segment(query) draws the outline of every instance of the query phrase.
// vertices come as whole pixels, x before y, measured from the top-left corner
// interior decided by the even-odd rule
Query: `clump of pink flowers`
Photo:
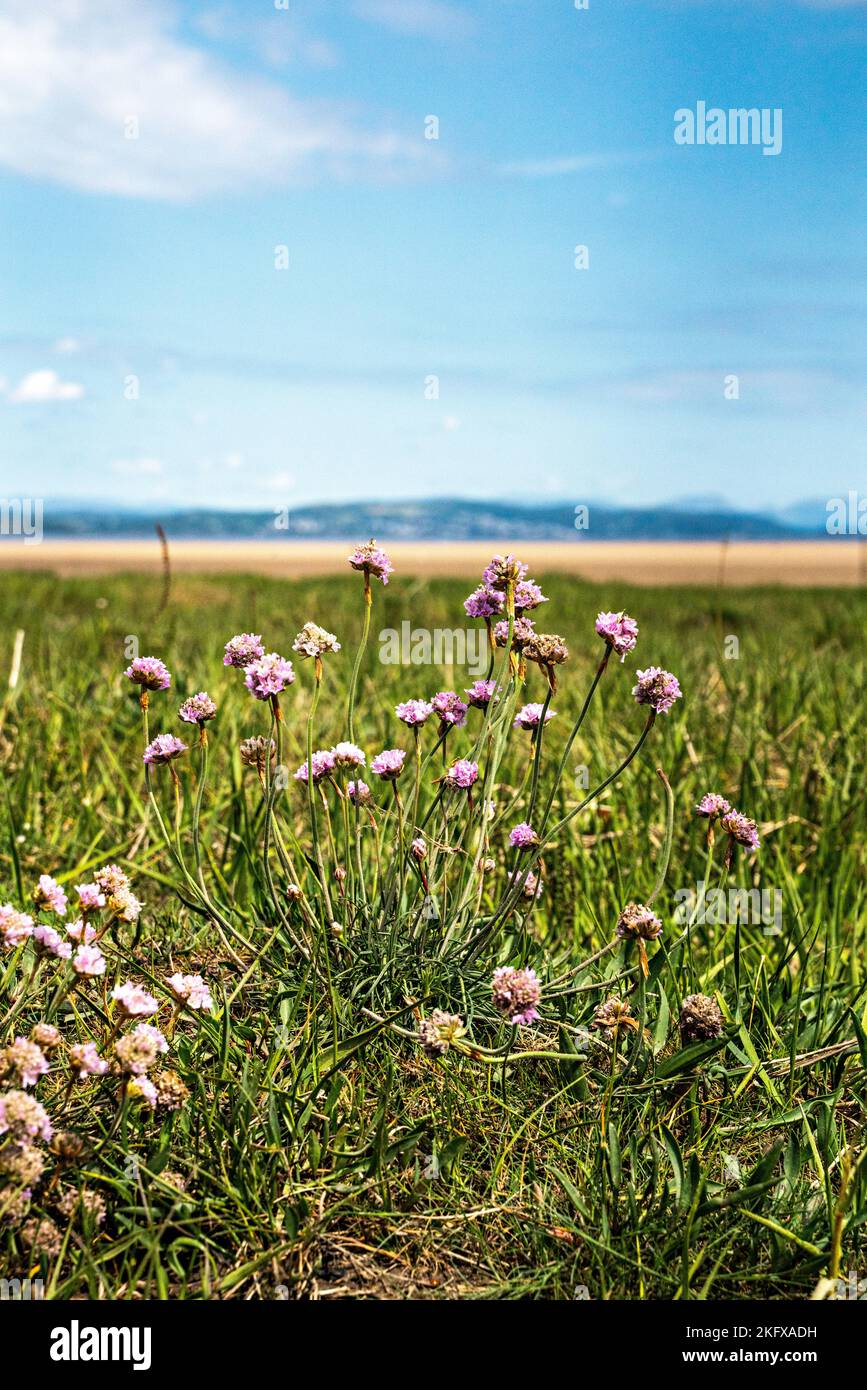
[[[385,780],[395,780],[402,772],[406,755],[405,751],[396,749],[383,751],[374,757],[371,764],[371,771]]]
[[[393,573],[394,567],[386,552],[378,547],[375,540],[371,539],[368,543],[356,547],[348,558],[349,562],[353,569],[364,572],[366,584],[371,576],[378,579],[384,586],[388,584],[389,576]]]
[[[621,664],[625,659],[626,655],[635,648],[639,631],[637,622],[622,611],[618,613],[610,612],[600,612],[595,623],[596,632],[621,659]]]
[[[159,734],[148,744],[143,755],[143,760],[146,765],[156,766],[170,763],[188,750],[187,746],[182,740],[171,734]]]
[[[161,660],[155,657],[136,657],[124,673],[129,680],[148,691],[164,690],[169,688],[171,684],[171,677],[169,671]]]
[[[533,730],[539,726],[544,710],[544,720],[545,724],[555,717],[556,712],[549,709],[545,711],[542,703],[528,703],[523,706],[513,721],[513,727],[524,730]]]
[[[265,655],[244,667],[246,687],[257,700],[266,701],[278,696],[294,682],[295,678],[292,662],[273,652]]]
[[[478,777],[479,770],[477,762],[466,759],[459,759],[450,766],[445,777],[446,784],[454,788],[469,791],[475,783]]]
[[[261,636],[257,634],[247,633],[241,633],[230,639],[225,645],[223,665],[243,669],[264,657],[265,652]]]
[[[494,971],[491,988],[494,1006],[511,1025],[528,1025],[540,1017],[537,1007],[541,999],[541,985],[534,969],[527,968],[517,969],[510,966],[501,966]]]
[[[659,667],[650,667],[645,670],[637,672],[637,683],[632,692],[638,705],[648,705],[657,714],[669,712],[677,699],[681,698],[682,693],[677,677]]]
[[[397,705],[395,711],[398,718],[409,727],[418,727],[423,725],[433,712],[434,707],[432,702],[418,699],[411,699]]]

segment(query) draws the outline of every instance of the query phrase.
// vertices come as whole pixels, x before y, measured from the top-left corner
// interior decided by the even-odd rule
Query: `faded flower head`
[[[49,1064],[38,1044],[17,1035],[15,1041],[0,1051],[0,1075],[14,1086],[27,1088],[35,1085],[41,1076],[48,1072]]]
[[[388,584],[389,576],[394,572],[394,566],[385,551],[378,547],[375,540],[371,539],[368,543],[358,546],[347,559],[354,569],[365,573],[366,578],[372,576],[380,580],[384,586]]]
[[[354,780],[347,783],[347,794],[351,802],[359,806],[369,804],[371,800],[371,793],[368,784],[361,780]]]
[[[417,1035],[424,1052],[431,1057],[438,1057],[445,1054],[452,1043],[464,1035],[466,1031],[460,1016],[449,1014],[441,1009],[434,1009],[428,1018],[420,1020]]]
[[[0,1147],[0,1175],[26,1188],[30,1188],[36,1185],[44,1171],[45,1161],[40,1150],[33,1145],[25,1142],[20,1144],[14,1143],[7,1143]]]
[[[62,1235],[57,1225],[47,1217],[34,1217],[29,1218],[20,1228],[19,1237],[24,1247],[31,1256],[44,1256],[49,1261],[54,1260],[59,1255],[62,1245]]]
[[[4,946],[11,949],[22,945],[32,934],[34,928],[33,919],[28,914],[19,912],[9,903],[0,906],[0,936],[2,936]]]
[[[423,837],[415,837],[411,843],[411,853],[413,858],[420,863],[424,861],[427,856],[427,848],[426,843]]]
[[[257,767],[261,776],[264,772],[266,757],[269,761],[272,768],[276,765],[277,748],[275,740],[259,736],[248,738],[242,741],[239,746],[240,756],[242,764]]]
[[[243,669],[264,656],[264,648],[260,634],[243,633],[233,637],[224,647],[223,665]]]
[[[163,662],[155,657],[139,657],[134,659],[124,673],[129,680],[147,690],[161,690],[168,689],[171,684],[171,676]]]
[[[407,725],[411,727],[423,725],[433,712],[433,703],[424,700],[412,699],[396,705],[395,712],[398,718]]]
[[[692,1042],[711,1040],[719,1036],[723,1029],[724,1019],[718,1004],[714,999],[702,994],[693,994],[684,999],[679,1020],[682,1044],[686,1045]]]
[[[732,809],[723,815],[720,822],[721,828],[729,834],[731,839],[750,851],[757,851],[761,845],[756,822],[736,810]]]
[[[128,887],[112,893],[107,902],[107,907],[114,918],[129,924],[135,923],[140,916],[142,905]]]
[[[363,767],[366,762],[366,757],[362,749],[348,741],[341,741],[330,750],[337,768]]]
[[[312,772],[312,779],[314,783],[318,782],[329,776],[335,770],[336,762],[334,753],[330,750],[317,750],[312,753],[309,768],[307,760],[302,763],[294,774],[294,779],[303,782],[307,782],[309,773]]]
[[[292,663],[273,651],[244,667],[246,687],[257,700],[265,701],[277,696],[294,682],[295,677]]]
[[[383,751],[374,757],[371,764],[371,771],[386,780],[396,780],[402,772],[406,755],[405,751],[396,749]]]
[[[33,1026],[30,1033],[30,1041],[34,1043],[44,1051],[49,1053],[57,1049],[61,1044],[62,1039],[59,1031],[55,1026],[48,1023],[40,1022]]]
[[[523,706],[513,721],[513,727],[525,730],[532,730],[538,727],[541,719],[544,707],[542,703],[528,703]],[[545,712],[545,724],[554,717],[556,712],[549,709]]]
[[[69,1059],[72,1070],[77,1073],[78,1080],[82,1081],[91,1077],[105,1074],[108,1069],[108,1062],[100,1058],[96,1043],[91,1040],[81,1043],[72,1044],[69,1049]]]
[[[509,837],[509,842],[512,847],[519,849],[531,848],[539,843],[539,836],[529,823],[520,823],[511,830]]]
[[[512,648],[520,653],[524,647],[535,636],[536,630],[534,620],[524,617],[517,617],[512,626]],[[497,622],[493,629],[495,641],[498,647],[504,647],[508,644],[509,636],[509,623],[505,620]]]
[[[78,947],[72,959],[72,965],[77,974],[87,977],[95,977],[104,973],[106,968],[106,960],[99,948],[94,945],[83,944]]]
[[[189,1089],[179,1075],[172,1071],[162,1071],[155,1076],[154,1081],[157,1106],[168,1111],[176,1111],[180,1109],[189,1097],[190,1093]]]
[[[433,709],[439,717],[442,732],[447,726],[461,727],[465,724],[468,707],[466,703],[461,701],[455,691],[440,691],[434,695],[431,702]]]
[[[159,734],[146,747],[143,757],[143,762],[147,765],[167,764],[187,751],[187,746],[176,736],[169,734]]]
[[[116,865],[112,864],[99,869],[94,876],[94,881],[103,892],[108,896],[127,890],[130,885],[128,875]]]
[[[732,810],[729,802],[718,793],[706,793],[696,807],[696,815],[712,820],[727,814]]]
[[[445,776],[445,782],[450,786],[457,789],[469,791],[478,778],[478,763],[467,759],[460,759],[450,766]]]
[[[22,1090],[13,1090],[0,1094],[0,1134],[8,1134],[13,1142],[22,1143],[35,1139],[50,1140],[53,1130],[49,1116],[41,1104]]]
[[[312,622],[307,622],[297,635],[293,643],[293,650],[303,658],[320,658],[328,652],[336,652],[340,650],[340,644],[335,635]]]
[[[559,635],[534,633],[523,645],[523,654],[526,659],[537,664],[545,674],[552,690],[556,690],[556,667],[568,659],[569,654],[567,645]]]
[[[538,901],[542,894],[543,886],[541,878],[531,871],[514,873],[510,871],[507,876],[510,887],[519,884],[522,894],[525,898]]]
[[[509,585],[515,586],[525,580],[528,566],[518,561],[512,554],[504,556],[496,554],[483,572],[483,582],[487,587],[500,591],[505,591]]]
[[[159,1055],[168,1051],[168,1043],[160,1030],[145,1023],[139,1023],[132,1032],[118,1039],[115,1045],[115,1055],[119,1068],[128,1075],[139,1076],[144,1075],[156,1062]]]
[[[179,718],[185,722],[201,727],[205,722],[215,718],[217,711],[216,702],[204,691],[192,696],[182,703],[179,710]]]
[[[661,920],[645,905],[635,902],[630,902],[622,910],[617,921],[616,934],[619,938],[638,939],[645,941],[655,940],[662,934],[663,928]]]
[[[595,623],[596,632],[621,659],[621,664],[625,659],[626,655],[636,647],[639,628],[636,621],[622,611],[618,613],[612,612],[600,612]]]
[[[65,916],[67,905],[67,896],[58,883],[46,873],[39,877],[38,883],[33,895],[34,902],[37,908],[53,912],[59,916]]]
[[[616,997],[612,997],[597,1006],[593,1019],[593,1027],[610,1032],[616,1032],[625,1027],[635,1030],[640,1026],[632,1016],[629,1002]]]
[[[528,968],[517,969],[509,966],[496,968],[492,980],[492,995],[494,1007],[513,1025],[530,1024],[540,1016],[537,1007],[541,999],[541,986],[535,971]]]
[[[57,1209],[68,1222],[77,1216],[84,1222],[91,1222],[98,1226],[104,1221],[106,1208],[105,1201],[101,1194],[84,1189],[80,1190],[69,1186],[62,1191],[57,1204]]]
[[[681,698],[682,692],[677,678],[669,672],[657,667],[651,667],[636,673],[637,683],[632,692],[638,705],[648,705],[658,714],[667,713],[672,707],[677,699]]]
[[[113,989],[110,997],[116,1006],[116,1012],[123,1018],[145,1017],[158,1011],[159,1005],[158,1000],[145,990],[143,986],[129,982],[117,986]]]
[[[194,1010],[201,1010],[210,1011],[213,1003],[209,988],[200,974],[183,975],[179,972],[168,978],[167,982],[176,1000]]]

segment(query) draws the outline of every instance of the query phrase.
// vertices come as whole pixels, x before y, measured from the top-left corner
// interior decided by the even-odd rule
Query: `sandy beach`
[[[591,581],[618,580],[647,585],[722,584],[733,586],[766,585],[833,587],[853,587],[867,582],[867,543],[833,540],[771,543],[665,542],[516,542],[513,547],[537,574],[556,571],[578,575]],[[294,579],[343,571],[350,546],[347,542],[259,541],[182,541],[169,542],[170,565],[175,573],[249,573]],[[158,572],[162,565],[160,544],[155,540],[45,540],[41,544],[25,545],[18,538],[0,540],[0,570],[52,571],[63,577],[107,575],[125,572]],[[382,538],[400,572],[422,577],[461,576],[470,579],[477,576],[494,551],[508,548],[501,542],[390,543]]]

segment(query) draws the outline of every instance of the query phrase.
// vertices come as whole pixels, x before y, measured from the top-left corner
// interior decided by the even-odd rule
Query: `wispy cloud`
[[[48,369],[34,371],[24,376],[17,386],[10,391],[8,397],[9,401],[15,404],[30,404],[66,401],[80,399],[84,394],[84,387],[79,383],[62,381],[55,371]]]
[[[440,40],[452,40],[465,38],[475,31],[475,20],[468,12],[442,0],[355,0],[353,7],[354,13],[360,18],[377,23],[397,32]]]
[[[604,169],[633,161],[637,156],[619,153],[600,153],[560,156],[509,162],[497,166],[496,173],[508,177],[545,178]]]
[[[177,12],[159,2],[124,7],[121,23],[115,0],[52,0],[51,6],[34,6],[30,0],[0,0],[0,165],[31,177],[39,177],[93,192],[179,201],[256,186],[283,185],[320,178],[395,177],[412,170],[425,154],[418,142],[385,129],[366,129],[352,114],[331,103],[295,99],[277,82],[231,69],[177,34]]]

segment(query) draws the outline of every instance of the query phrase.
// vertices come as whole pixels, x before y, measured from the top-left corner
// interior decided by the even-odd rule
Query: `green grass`
[[[592,625],[599,607],[624,606],[641,624],[638,652],[607,670],[553,797],[556,820],[586,796],[576,770],[586,766],[591,790],[626,758],[644,723],[631,695],[634,669],[656,663],[677,673],[686,697],[654,727],[640,757],[544,850],[544,893],[535,908],[524,901],[470,959],[463,947],[503,894],[507,828],[525,817],[528,734],[512,732],[492,792],[504,822],[494,828],[480,912],[462,915],[445,950],[438,920],[416,931],[423,890],[410,867],[400,907],[365,909],[352,870],[341,902],[321,811],[323,856],[343,933],[335,936],[322,912],[304,788],[293,781],[275,796],[275,818],[318,925],[308,929],[272,840],[269,887],[261,851],[263,812],[258,779],[237,757],[240,738],[269,732],[267,711],[221,663],[223,643],[238,630],[262,631],[268,648],[285,652],[308,618],[338,633],[344,650],[327,658],[313,747],[345,739],[347,689],[363,613],[360,576],[294,584],[239,577],[177,579],[164,610],[158,584],[140,578],[82,581],[5,575],[0,582],[0,688],[4,693],[16,629],[26,630],[21,680],[0,702],[0,900],[25,909],[38,874],[51,872],[70,890],[105,862],[120,862],[146,906],[139,925],[106,938],[110,977],[146,982],[166,1002],[165,975],[200,970],[214,989],[215,1013],[178,1021],[170,1063],[192,1092],[186,1106],[171,1115],[117,1102],[117,1077],[78,1086],[68,1101],[62,1061],[35,1089],[55,1123],[87,1140],[86,1156],[61,1172],[52,1156],[29,1211],[57,1222],[64,1246],[50,1261],[28,1252],[14,1222],[0,1231],[0,1271],[6,1278],[39,1267],[53,1296],[103,1298],[425,1297],[692,1299],[807,1298],[822,1277],[864,1268],[861,1229],[867,1213],[860,1144],[865,1090],[865,628],[867,595],[832,592],[601,589],[549,575],[539,627],[562,633],[570,647],[542,750],[541,800],[602,653]],[[200,828],[206,880],[228,928],[177,898],[178,875],[148,805],[141,770],[141,723],[136,696],[122,676],[128,638],[167,661],[175,687],[151,698],[151,731],[177,731],[178,698],[206,688],[218,702]],[[611,941],[621,906],[650,895],[664,856],[666,806],[657,766],[674,789],[674,818],[669,873],[654,905],[666,928],[642,989],[635,956],[623,944],[544,994],[541,1020],[494,1064],[455,1051],[433,1062],[412,1041],[414,1003],[459,1013],[482,1048],[501,1049],[512,1032],[492,1010],[489,982],[494,965],[528,963],[553,982]],[[385,591],[377,586],[355,730],[368,755],[412,741],[392,712],[397,700],[470,684],[466,671],[379,664],[377,633],[406,619],[427,628],[460,626],[467,585],[397,577]],[[754,859],[737,854],[726,880],[719,839],[712,882],[781,891],[782,934],[766,935],[761,924],[694,926],[688,947],[674,918],[677,891],[705,878],[705,831],[692,809],[705,790],[718,790],[759,823],[763,847]],[[445,927],[472,870],[465,808],[454,808],[438,858]],[[727,1023],[719,1043],[682,1052],[676,1020],[683,997],[698,990],[719,998]],[[283,698],[287,766],[302,763],[313,681],[310,662],[296,662],[297,682]],[[107,1032],[102,986],[79,987],[55,1018],[67,1042]],[[611,993],[627,997],[647,1028],[620,1036],[615,1054],[591,1023],[596,1005]],[[57,1195],[67,1185],[101,1193],[108,1211],[98,1230],[58,1215]],[[383,874],[399,864],[396,819],[387,789],[375,788]],[[51,990],[33,992],[4,1040],[45,1018]],[[183,764],[185,858],[189,861],[197,759]],[[0,1003],[7,1010],[27,963],[8,956]],[[470,727],[449,736],[451,756],[467,755],[482,719],[472,710]],[[374,834],[366,824],[361,848],[368,890],[373,882]],[[520,700],[544,700],[545,679],[531,667]],[[156,796],[171,821],[171,782],[160,768]],[[421,813],[430,805],[440,761],[428,768]],[[339,812],[333,827],[339,863],[346,863]]]

